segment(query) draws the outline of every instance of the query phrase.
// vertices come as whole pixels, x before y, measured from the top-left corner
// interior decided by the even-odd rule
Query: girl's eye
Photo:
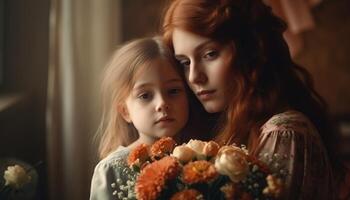
[[[203,57],[208,60],[210,60],[215,59],[218,55],[218,51],[212,50],[207,52],[206,52]]]
[[[169,89],[168,92],[170,95],[179,95],[177,94],[181,93],[182,89],[180,88],[171,88],[173,89]]]
[[[152,97],[150,93],[143,93],[139,95],[138,94],[138,98],[142,100],[146,100],[144,101],[151,99],[151,97]]]

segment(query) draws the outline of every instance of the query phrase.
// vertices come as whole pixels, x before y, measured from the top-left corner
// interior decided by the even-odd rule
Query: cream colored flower
[[[204,147],[203,150],[203,154],[210,157],[216,156],[217,152],[218,153],[220,146],[218,145],[219,144],[213,141],[208,141],[210,142],[206,142]]]
[[[229,176],[232,181],[236,183],[244,179],[248,173],[249,171],[249,164],[247,160],[247,155],[243,150],[238,147],[234,146],[224,146],[222,147],[221,147],[216,157],[215,164],[215,166],[217,170],[220,174]]]
[[[21,188],[24,185],[29,182],[30,182],[31,178],[27,173],[24,168],[19,165],[15,165],[13,166],[9,166],[7,169],[4,173],[5,185],[11,186],[17,189]]]
[[[189,147],[185,145],[181,145],[176,147],[175,148],[173,151],[172,156],[176,157],[178,160],[184,163],[186,163],[192,160],[195,156],[196,155],[194,151]]]
[[[200,160],[206,159],[206,157],[212,157],[216,155],[220,147],[216,142],[212,141],[206,142],[199,140],[193,140],[193,139],[189,141],[186,146],[190,147],[196,154],[197,159]]]
[[[203,141],[199,140],[195,140],[191,139],[187,144],[188,148],[189,147],[198,154],[204,154],[203,151],[204,147],[206,143]]]
[[[276,177],[272,175],[268,175],[266,178],[267,184],[268,186],[263,190],[263,194],[271,196],[277,198],[281,195],[283,188],[283,183],[282,179]]]

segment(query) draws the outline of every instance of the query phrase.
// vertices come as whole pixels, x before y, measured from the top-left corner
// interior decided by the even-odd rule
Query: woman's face
[[[189,85],[208,113],[214,113],[223,111],[227,106],[230,99],[230,91],[232,91],[232,80],[230,80],[232,72],[232,65],[235,51],[233,43],[220,43],[210,38],[208,38],[180,29],[176,28],[173,33],[172,41],[174,48],[175,56],[184,68],[186,78]]]

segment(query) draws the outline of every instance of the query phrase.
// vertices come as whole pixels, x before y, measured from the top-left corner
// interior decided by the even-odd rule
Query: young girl
[[[96,167],[92,178],[90,200],[97,199],[106,200],[119,198],[115,191],[120,181],[126,182],[127,178],[125,172],[126,164],[125,160],[130,150],[142,143],[151,144],[160,137],[167,136],[173,137],[182,130],[186,123],[188,118],[188,102],[184,83],[171,52],[156,38],[144,38],[135,40],[124,45],[114,54],[106,70],[103,84],[104,112],[101,124],[101,140],[99,150],[101,160]]]
[[[221,128],[215,138],[219,143],[230,144],[246,144],[250,153],[255,156],[279,154],[288,158],[284,164],[289,173],[286,182],[282,199],[334,199],[336,194],[334,181],[336,176],[341,174],[342,167],[336,159],[334,144],[334,134],[329,123],[325,104],[323,100],[314,89],[308,72],[303,68],[295,64],[291,58],[287,45],[283,37],[283,33],[286,28],[285,23],[271,13],[271,9],[260,0],[172,0],[166,12],[163,25],[163,35],[166,42],[182,65],[187,82],[207,112],[221,114],[217,124]]]

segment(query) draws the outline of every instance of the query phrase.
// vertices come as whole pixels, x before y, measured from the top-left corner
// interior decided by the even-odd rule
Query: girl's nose
[[[157,105],[156,107],[156,111],[160,112],[164,112],[168,110],[169,110],[169,105],[166,101],[164,97],[160,96],[158,99]]]

